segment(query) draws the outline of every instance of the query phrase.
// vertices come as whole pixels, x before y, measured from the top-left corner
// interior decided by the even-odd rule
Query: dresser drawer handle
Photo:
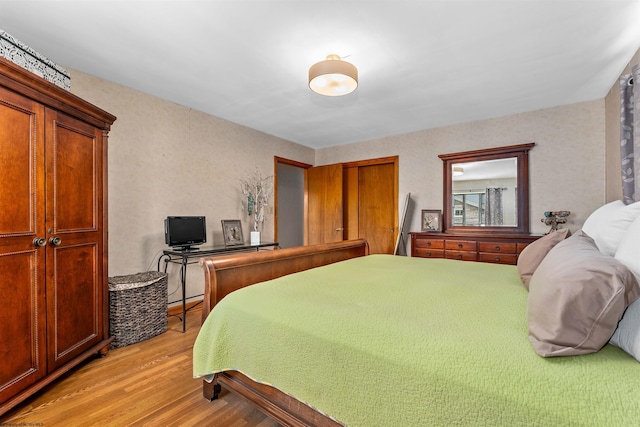
[[[495,257],[495,259],[493,259],[497,262],[500,262],[500,258],[499,257]]]
[[[431,242],[429,240],[426,244],[426,246],[431,246]]]
[[[431,252],[427,252],[426,255],[430,257],[432,254]]]
[[[458,248],[462,248],[463,246],[460,242],[458,245]]]
[[[462,259],[463,258],[462,254],[458,254],[457,257],[457,259]]]
[[[496,245],[495,248],[495,250],[499,251],[500,250],[500,246],[498,245]]]

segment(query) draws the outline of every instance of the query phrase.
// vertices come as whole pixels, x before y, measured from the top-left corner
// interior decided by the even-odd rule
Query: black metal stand
[[[262,242],[255,244],[248,244],[224,246],[218,246],[186,250],[172,249],[163,250],[163,253],[158,260],[157,270],[160,271],[161,265],[161,261],[164,260],[164,272],[166,273],[168,263],[180,264],[180,276],[182,295],[181,300],[172,301],[168,303],[182,302],[182,332],[186,332],[186,315],[188,310],[197,306],[200,302],[187,309],[186,304],[187,299],[203,296],[203,294],[194,295],[186,297],[186,287],[187,265],[197,263],[194,259],[215,255],[220,255],[231,252],[254,251],[258,251],[262,248],[270,247],[279,248],[278,242]]]

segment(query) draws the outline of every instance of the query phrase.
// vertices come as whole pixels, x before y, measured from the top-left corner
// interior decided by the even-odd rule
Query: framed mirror
[[[529,234],[529,189],[528,152],[536,143],[518,145],[463,152],[439,155],[443,162],[444,193],[443,210],[443,222],[445,231],[467,231],[493,233],[494,232]]]

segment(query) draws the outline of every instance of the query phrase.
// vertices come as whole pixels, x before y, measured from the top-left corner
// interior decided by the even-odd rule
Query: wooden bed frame
[[[233,291],[247,286],[293,273],[369,254],[369,247],[365,239],[251,253],[246,253],[220,257],[202,258],[199,263],[205,270],[205,284],[202,317],[203,321],[215,305],[226,295]],[[256,382],[236,371],[225,371],[215,375],[212,382],[203,381],[203,396],[210,400],[217,399],[222,386],[246,399],[267,416],[286,426],[338,426],[342,424],[288,395],[270,386]]]

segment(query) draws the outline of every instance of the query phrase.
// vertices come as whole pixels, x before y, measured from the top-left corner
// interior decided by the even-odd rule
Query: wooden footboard
[[[202,315],[202,322],[206,317],[212,308],[225,296],[231,292],[247,286],[293,273],[369,254],[369,248],[365,239],[334,243],[313,245],[269,251],[261,251],[250,253],[243,253],[220,257],[201,258],[200,265],[204,268],[205,278],[204,297]]]
[[[336,427],[344,425],[288,395],[268,385],[255,382],[238,371],[227,371],[216,374],[212,383],[203,382],[203,395],[210,400],[216,399],[221,390],[221,386],[249,401],[259,410],[272,419],[285,426],[298,427]]]

